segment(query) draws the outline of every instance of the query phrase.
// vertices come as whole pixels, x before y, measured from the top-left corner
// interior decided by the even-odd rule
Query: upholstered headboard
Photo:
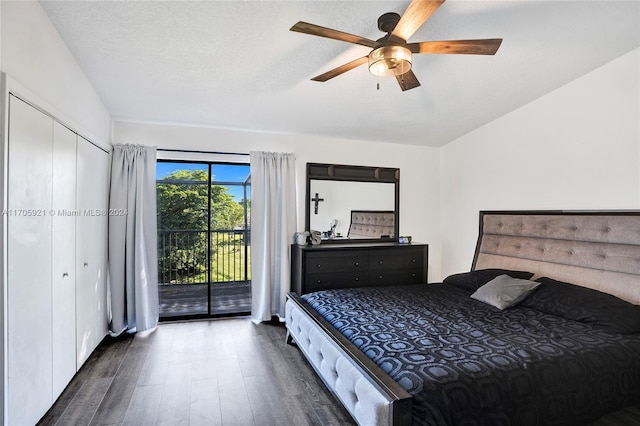
[[[348,238],[356,239],[363,238],[379,238],[382,236],[387,236],[391,238],[395,237],[394,233],[395,225],[395,212],[391,211],[351,210],[351,221],[348,233]]]
[[[482,211],[480,215],[480,231],[472,269],[501,268],[534,272],[534,278],[544,276],[609,293],[635,304],[640,304],[640,211],[590,212],[537,211],[520,212],[498,211]]]

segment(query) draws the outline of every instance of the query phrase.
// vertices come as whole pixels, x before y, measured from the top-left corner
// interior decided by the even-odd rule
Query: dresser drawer
[[[408,284],[416,284],[424,282],[422,269],[412,268],[414,269],[405,269],[373,270],[369,271],[369,281],[371,286],[380,285],[384,285],[395,284],[399,285]]]
[[[310,292],[326,289],[331,289],[349,287],[356,287],[366,285],[368,274],[366,270],[361,273],[357,272],[335,273],[324,273],[306,274],[305,279],[305,291]]]
[[[362,254],[357,253],[353,254],[346,252],[337,252],[335,253],[309,253],[306,258],[306,263],[305,268],[307,274],[335,272],[351,272],[364,271],[368,270],[368,258],[366,253]]]
[[[424,262],[424,250],[421,248],[407,247],[409,248],[395,249],[390,249],[372,250],[369,259],[369,268],[372,270],[408,269],[422,269]]]

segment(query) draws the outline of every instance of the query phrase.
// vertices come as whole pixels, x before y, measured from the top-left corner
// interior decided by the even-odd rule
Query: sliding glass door
[[[200,316],[219,316],[245,314],[249,312],[251,304],[250,239],[250,177],[248,164],[235,164],[200,162],[177,162],[159,161],[157,167],[158,244],[160,319]]]

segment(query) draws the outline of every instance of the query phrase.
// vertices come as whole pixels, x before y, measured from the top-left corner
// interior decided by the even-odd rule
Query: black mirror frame
[[[310,192],[311,180],[351,181],[356,182],[370,182],[393,183],[395,188],[394,210],[395,214],[394,223],[394,238],[376,239],[347,239],[323,240],[321,244],[342,243],[361,243],[366,242],[371,243],[381,241],[398,241],[399,231],[400,169],[396,168],[344,165],[316,163],[307,163],[306,178],[305,230],[310,231],[310,210],[311,196]]]

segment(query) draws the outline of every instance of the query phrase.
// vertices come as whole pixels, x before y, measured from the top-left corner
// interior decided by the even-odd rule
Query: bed
[[[316,291],[302,296],[290,294],[287,302],[286,323],[288,339],[294,341],[329,388],[360,425],[502,425],[583,425],[615,410],[640,403],[640,212],[492,212],[480,212],[480,230],[471,271],[447,277],[443,283]],[[514,306],[500,309],[486,302],[503,304],[502,295],[483,294],[490,285],[504,281],[530,287],[525,296],[517,295]]]

